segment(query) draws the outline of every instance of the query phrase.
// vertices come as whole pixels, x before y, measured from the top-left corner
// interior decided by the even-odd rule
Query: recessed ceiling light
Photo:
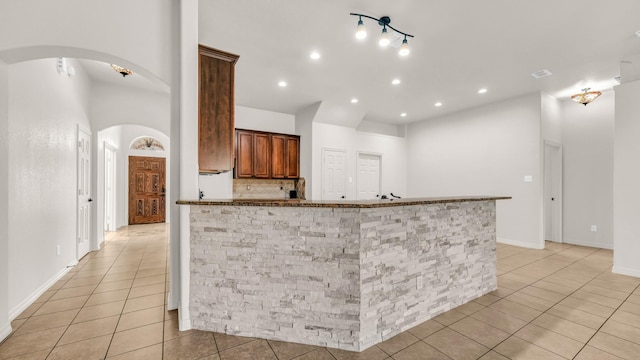
[[[394,85],[396,85],[400,84],[401,81],[399,79],[395,78],[396,79],[393,79],[391,83]]]
[[[314,60],[316,60],[320,58],[320,54],[316,51],[314,51],[310,53],[310,58]]]
[[[407,113],[401,113],[400,116],[402,117],[406,117],[407,115]]]
[[[437,102],[433,105],[436,107],[439,107],[443,105],[442,102]]]
[[[483,94],[487,92],[487,89],[486,88],[482,88],[478,90],[478,94]]]
[[[353,104],[358,103],[358,99],[357,98],[353,98],[349,101]]]
[[[282,87],[286,87],[287,85],[288,84],[284,81],[279,81],[278,84],[278,86]]]

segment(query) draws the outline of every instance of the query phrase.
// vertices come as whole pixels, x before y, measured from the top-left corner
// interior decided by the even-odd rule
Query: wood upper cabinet
[[[286,153],[287,135],[283,135],[271,134],[271,172],[273,178],[285,178],[287,174],[286,168],[287,162]]]
[[[237,148],[235,174],[237,178],[249,178],[253,177],[253,156],[254,148],[253,139],[254,141],[253,133],[248,131],[236,131],[236,146]]]
[[[286,142],[287,150],[287,154],[285,159],[287,159],[286,176],[288,178],[300,178],[300,173],[299,169],[300,165],[300,157],[299,150],[300,140],[299,136],[287,136]]]
[[[236,130],[236,156],[237,162],[235,170],[235,178],[271,178],[270,153],[270,134],[244,130]]]
[[[198,149],[199,172],[204,173],[215,173],[233,170],[234,140],[234,68],[239,56],[199,45],[199,88],[198,99],[199,109],[198,121],[199,128]]]
[[[236,157],[237,161],[235,173],[236,178],[299,178],[299,136],[243,130],[238,129],[236,132]]]

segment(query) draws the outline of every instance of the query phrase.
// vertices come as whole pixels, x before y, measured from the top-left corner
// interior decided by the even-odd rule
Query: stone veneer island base
[[[495,200],[509,197],[467,197],[344,202],[292,201],[179,201],[183,205],[191,205],[190,318],[194,329],[361,351],[436,316],[496,289],[496,220]]]

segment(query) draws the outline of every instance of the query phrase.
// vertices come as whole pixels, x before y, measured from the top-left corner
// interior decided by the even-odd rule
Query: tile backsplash
[[[292,179],[233,179],[233,198],[240,199],[289,199],[289,190],[296,190],[298,180]],[[298,197],[303,199],[304,193],[299,192]],[[301,179],[303,185],[305,179]]]

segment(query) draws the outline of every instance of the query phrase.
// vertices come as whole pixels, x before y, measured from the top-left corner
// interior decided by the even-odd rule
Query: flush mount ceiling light
[[[283,81],[279,81],[278,84],[279,87],[285,87],[287,86],[287,82]]]
[[[382,26],[382,30],[381,35],[379,39],[379,45],[384,47],[388,46],[391,42],[390,34],[387,29],[388,28],[405,37],[404,38],[398,52],[402,56],[407,56],[410,52],[408,41],[407,37],[414,37],[414,36],[396,29],[389,25],[391,21],[390,17],[384,16],[379,19],[367,15],[355,13],[350,13],[350,15],[359,17],[356,33],[356,39],[363,39],[366,37],[367,33],[362,20],[362,17],[374,20],[374,21],[378,22],[378,25]]]
[[[583,93],[576,94],[572,96],[571,97],[572,100],[578,103],[585,105],[585,106],[593,101],[601,95],[601,91],[590,91],[589,92],[590,88],[586,88],[582,89]]]
[[[119,73],[124,77],[125,77],[128,75],[132,75],[133,73],[132,71],[126,68],[113,64],[111,64],[111,66],[115,71]]]

